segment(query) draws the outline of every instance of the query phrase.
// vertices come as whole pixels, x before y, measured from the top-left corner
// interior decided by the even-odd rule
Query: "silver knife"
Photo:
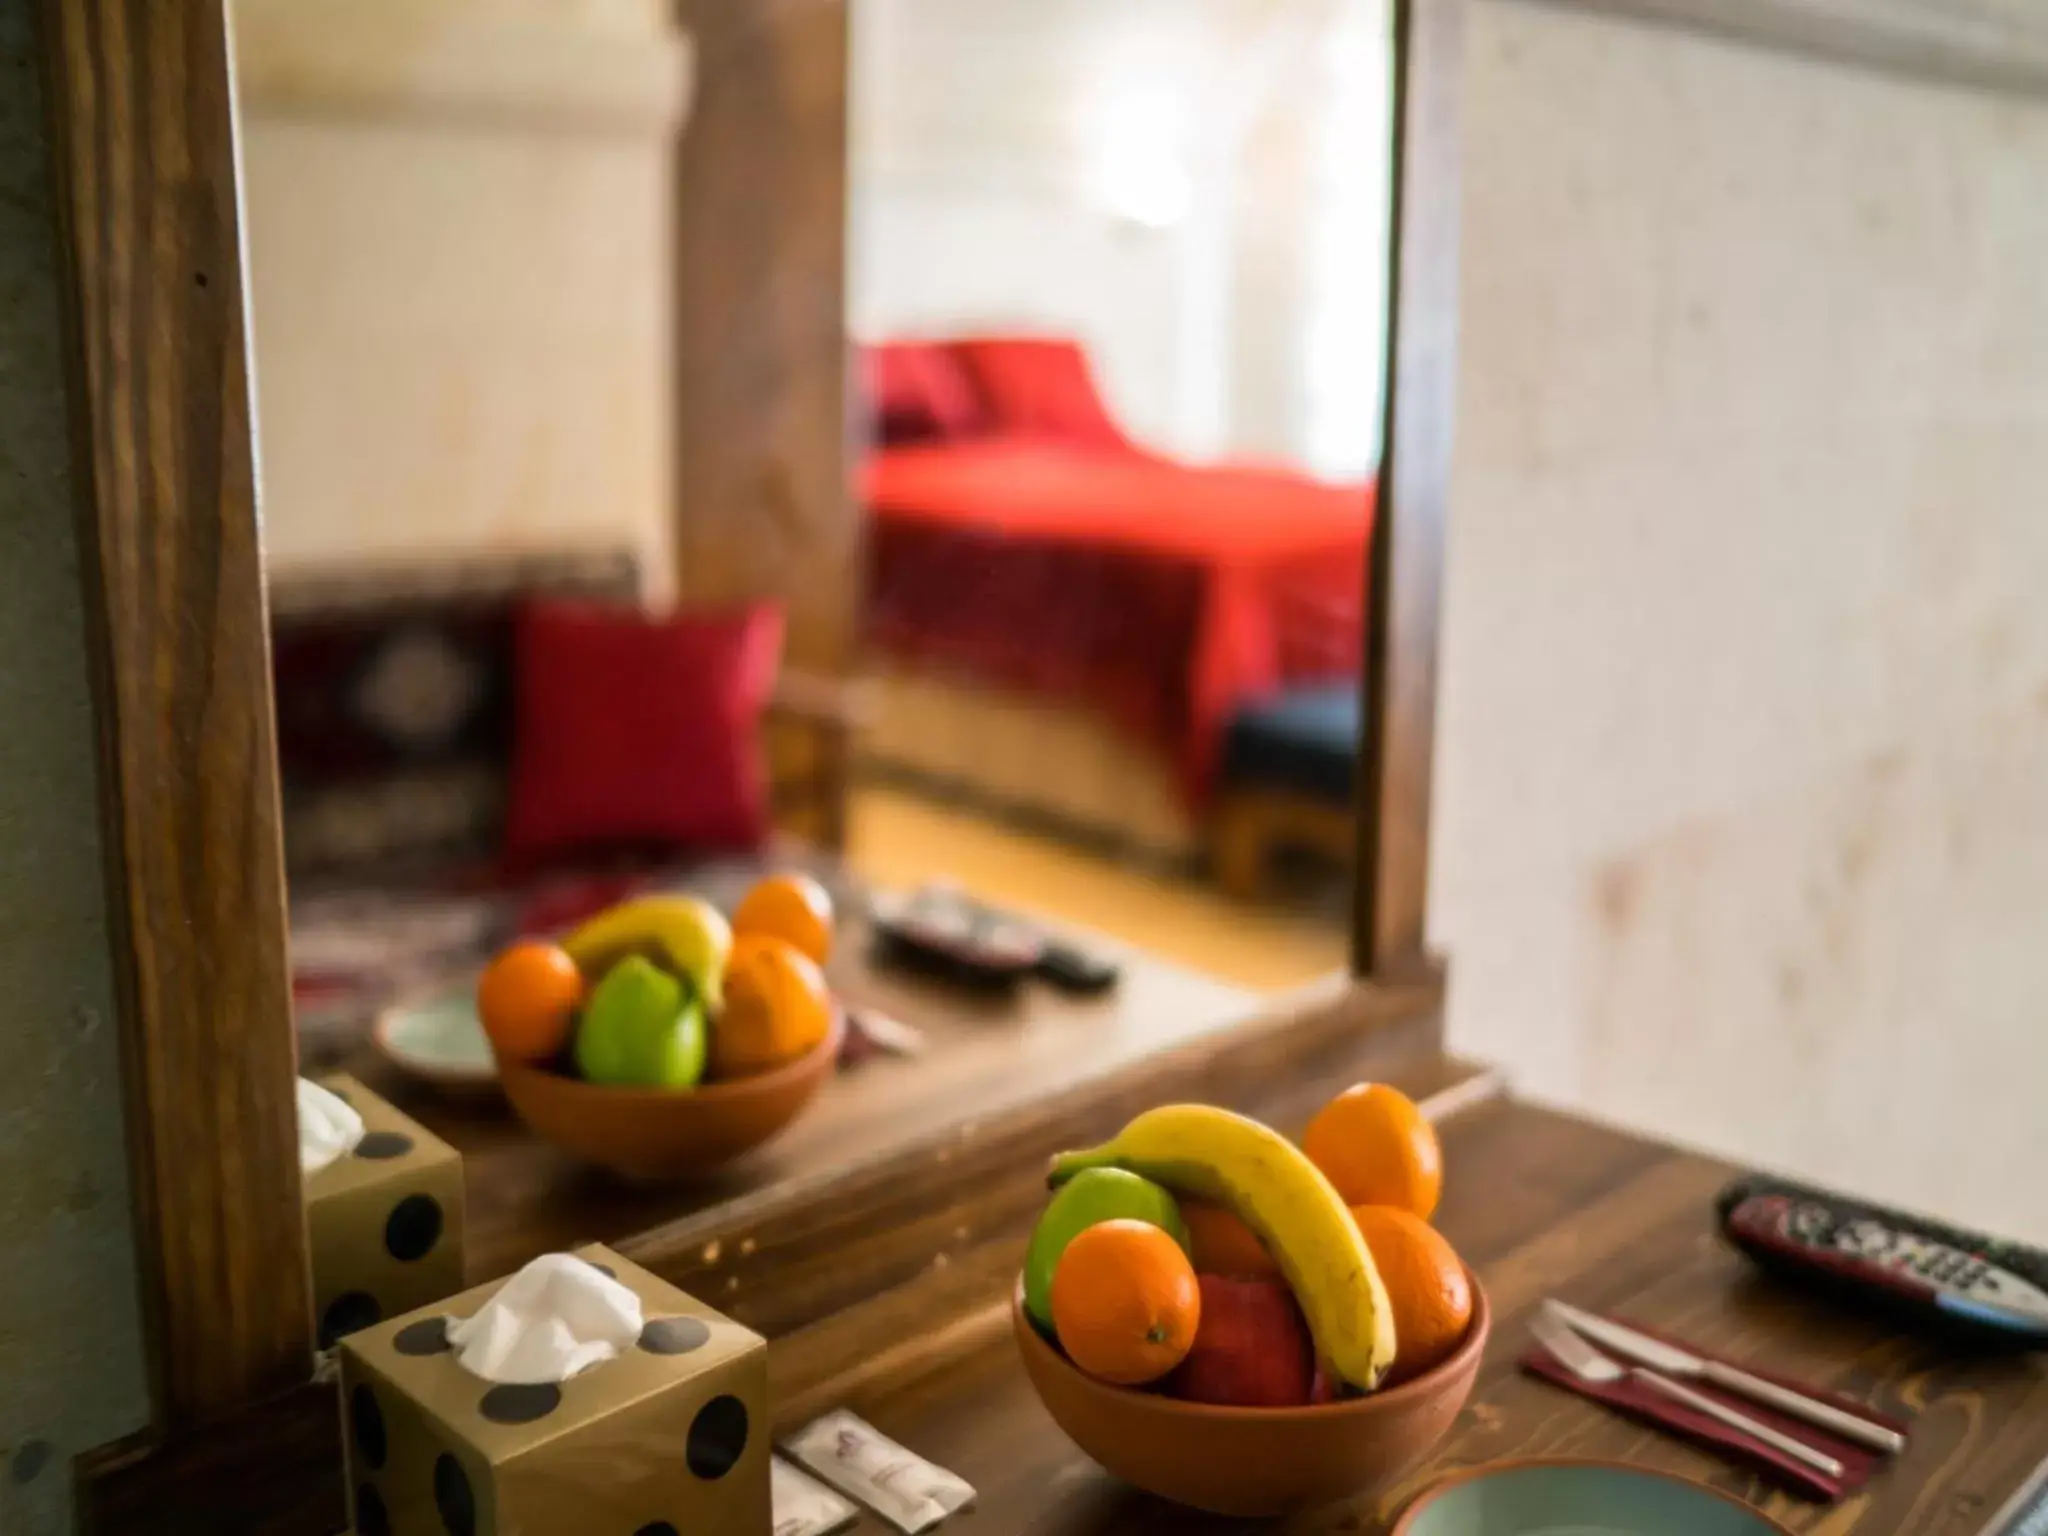
[[[1586,1381],[1603,1384],[1632,1380],[1781,1452],[1833,1479],[1844,1475],[1842,1462],[1647,1367],[1626,1367],[1600,1353],[1555,1312],[1544,1311],[1531,1318],[1531,1329],[1536,1338],[1566,1370]]]
[[[1672,1376],[1704,1381],[1880,1452],[1895,1453],[1905,1448],[1905,1437],[1895,1430],[1718,1361],[1704,1359],[1682,1349],[1552,1298],[1544,1306],[1578,1333],[1636,1363]]]

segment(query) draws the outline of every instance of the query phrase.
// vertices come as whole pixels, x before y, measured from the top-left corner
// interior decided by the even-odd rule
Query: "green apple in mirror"
[[[641,956],[631,955],[612,966],[589,997],[575,1039],[575,1062],[579,1074],[592,1083],[676,1089],[694,1087],[703,1075],[708,1037],[703,1005],[678,978]]]
[[[681,1090],[696,1087],[703,1078],[708,1057],[708,1025],[702,1002],[693,997],[686,1000],[681,1013],[664,1028],[654,1031],[642,1043],[642,1051],[636,1063],[636,1081],[640,1086]]]
[[[1035,1229],[1027,1253],[1024,1272],[1025,1311],[1045,1330],[1052,1330],[1051,1287],[1054,1270],[1071,1240],[1089,1226],[1115,1219],[1135,1219],[1165,1230],[1187,1252],[1190,1246],[1187,1229],[1174,1198],[1165,1188],[1135,1173],[1118,1168],[1098,1167],[1075,1174],[1054,1194]]]

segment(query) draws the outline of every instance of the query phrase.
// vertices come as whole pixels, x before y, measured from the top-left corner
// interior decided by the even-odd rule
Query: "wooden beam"
[[[297,1150],[284,897],[268,651],[258,533],[230,69],[223,0],[44,0],[42,18],[65,303],[87,632],[93,656],[113,942],[157,1434],[172,1438],[230,1411],[302,1386],[312,1375],[310,1301]]]
[[[1627,19],[1688,28],[1733,41],[1934,82],[2029,96],[2048,94],[2048,25],[2037,19],[2021,20],[2018,11],[1995,17],[1964,0],[1694,0],[1538,0],[1546,4]]]
[[[677,339],[676,520],[677,593],[686,601],[716,604],[773,595],[788,605],[788,661],[817,677],[838,676],[851,668],[859,568],[859,519],[849,491],[850,440],[846,410],[845,260],[848,171],[848,15],[845,0],[792,5],[772,0],[680,0],[679,23],[697,49],[697,97],[678,147],[674,334]]]
[[[1442,563],[1455,410],[1463,0],[1396,0],[1393,158],[1386,399],[1379,509],[1370,550],[1354,943],[1354,968],[1365,977],[1394,976],[1426,967],[1425,936]]]

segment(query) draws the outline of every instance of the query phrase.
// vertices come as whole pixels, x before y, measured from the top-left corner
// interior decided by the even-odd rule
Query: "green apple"
[[[1134,1219],[1162,1228],[1186,1251],[1189,1247],[1189,1236],[1174,1197],[1163,1187],[1128,1170],[1098,1166],[1075,1175],[1056,1192],[1040,1218],[1027,1251],[1024,1273],[1024,1297],[1026,1311],[1042,1329],[1052,1329],[1051,1290],[1054,1271],[1069,1242],[1087,1227],[1112,1219]]]
[[[612,966],[589,996],[575,1039],[574,1058],[579,1075],[593,1083],[620,1086],[643,1085],[656,1067],[663,1044],[685,1012],[685,994],[681,980],[641,956],[631,955]]]
[[[693,997],[684,1003],[681,1013],[668,1024],[641,1038],[634,1065],[636,1082],[643,1086],[680,1090],[694,1088],[703,1076],[708,1052],[708,1033],[703,1005]]]

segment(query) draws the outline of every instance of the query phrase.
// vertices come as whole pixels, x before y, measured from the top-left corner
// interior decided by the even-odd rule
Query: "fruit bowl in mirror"
[[[779,874],[757,883],[729,918],[698,896],[666,893],[635,897],[596,915],[555,942],[522,941],[495,958],[477,982],[477,1009],[507,1098],[530,1129],[576,1155],[633,1178],[671,1180],[707,1175],[773,1136],[794,1119],[833,1071],[846,1024],[820,969],[834,938],[830,897],[808,877]]]
[[[688,1091],[598,1085],[546,1069],[500,1059],[500,1075],[505,1096],[528,1129],[571,1154],[636,1181],[659,1182],[684,1181],[709,1175],[771,1139],[796,1119],[833,1072],[845,1023],[836,1012],[824,1040],[802,1057],[772,1071],[730,1081],[706,1083]]]

